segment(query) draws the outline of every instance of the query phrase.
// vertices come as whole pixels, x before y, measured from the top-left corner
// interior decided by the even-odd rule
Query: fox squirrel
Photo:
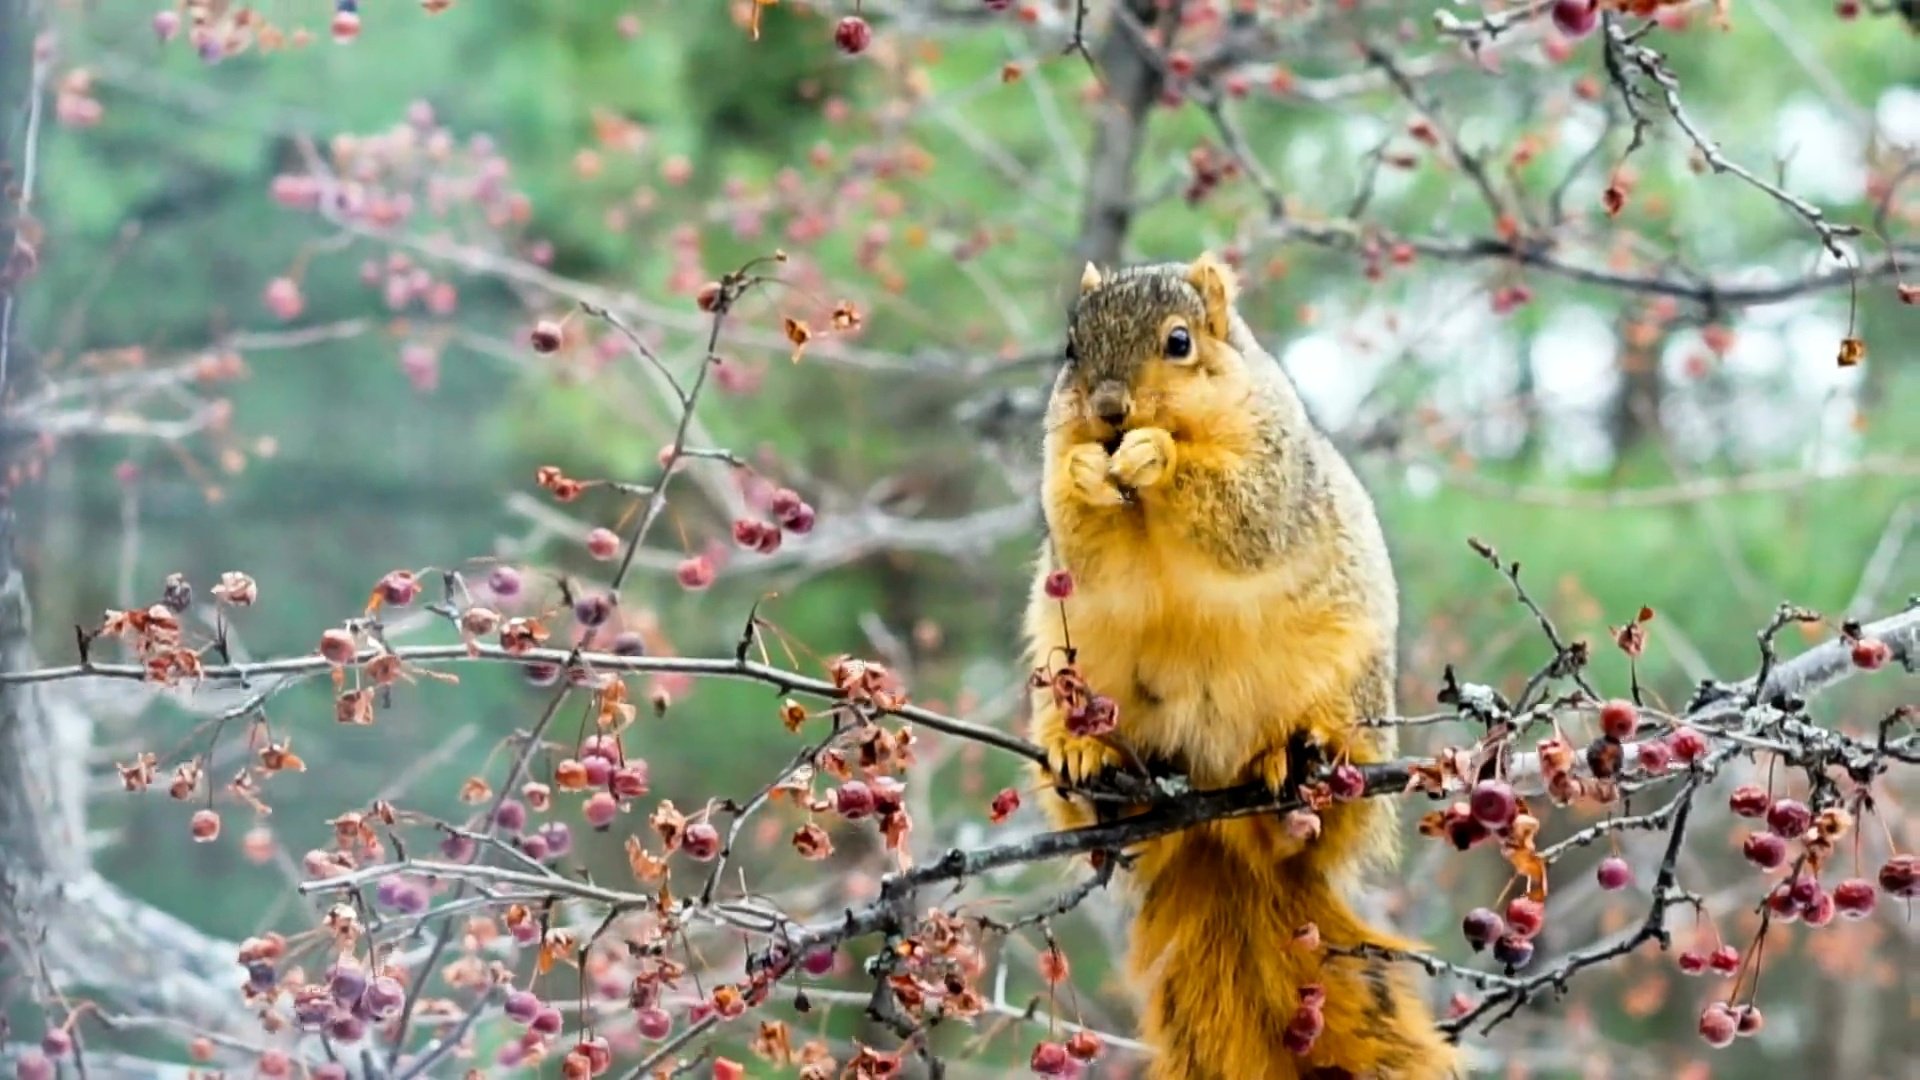
[[[1357,719],[1392,711],[1397,603],[1396,582],[1371,501],[1345,460],[1316,429],[1277,362],[1260,347],[1235,309],[1236,279],[1227,265],[1206,253],[1192,263],[1084,271],[1046,421],[1043,499],[1048,532],[1024,625],[1034,668],[1052,673],[1071,663],[1088,689],[1118,706],[1108,735],[1076,734],[1050,686],[1034,691],[1032,737],[1046,753],[1044,807],[1060,827],[1091,823],[1089,804],[1056,790],[1120,765],[1177,771],[1204,789],[1258,779],[1280,793],[1316,759],[1379,762],[1394,753],[1392,729],[1359,727]],[[1382,799],[1362,799],[1325,808],[1318,835],[1304,840],[1274,815],[1216,821],[1146,842],[1130,853],[1137,880],[1129,972],[1145,993],[1143,1035],[1155,1049],[1155,1080],[1283,1080],[1324,1076],[1438,1080],[1461,1075],[1455,1050],[1441,1035],[1404,965],[1298,945],[1295,932],[1312,922],[1326,946],[1418,947],[1367,925],[1345,899],[1360,870],[1393,856],[1392,808]],[[1287,1032],[1305,991],[1324,989],[1324,1028],[1302,1053]]]

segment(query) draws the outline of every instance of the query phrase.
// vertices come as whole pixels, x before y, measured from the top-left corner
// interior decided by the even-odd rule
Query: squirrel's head
[[[1116,445],[1126,429],[1147,426],[1163,427],[1179,438],[1206,431],[1245,395],[1246,361],[1230,343],[1236,282],[1232,270],[1208,252],[1189,264],[1159,264],[1126,268],[1104,274],[1089,263],[1083,274],[1078,295],[1069,314],[1064,364],[1055,387],[1052,422],[1070,442],[1095,441]]]

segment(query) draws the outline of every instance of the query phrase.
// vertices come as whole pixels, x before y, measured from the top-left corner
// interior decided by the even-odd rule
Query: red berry
[[[1734,813],[1742,817],[1755,818],[1763,817],[1772,801],[1766,790],[1756,785],[1746,784],[1738,787],[1731,793],[1729,804]]]
[[[864,19],[857,16],[846,16],[841,19],[835,29],[834,38],[836,45],[844,52],[850,55],[856,55],[865,51],[871,43],[872,35],[871,27]]]
[[[699,861],[710,861],[718,855],[722,845],[722,838],[716,827],[707,822],[696,822],[687,826],[682,839],[682,846],[689,856]]]
[[[1766,821],[1770,830],[1789,840],[1804,835],[1812,823],[1812,812],[1805,804],[1790,798],[1783,798],[1773,803],[1766,812]]]
[[[1733,945],[1721,945],[1707,959],[1707,965],[1716,972],[1723,975],[1731,975],[1739,970],[1741,963],[1741,954]]]
[[[1839,915],[1849,919],[1860,919],[1871,915],[1877,903],[1877,897],[1872,883],[1862,878],[1850,878],[1838,883],[1833,890],[1833,896]]]
[[[602,790],[594,793],[586,802],[583,809],[583,815],[590,826],[597,830],[605,830],[611,826],[618,814],[618,802],[610,792]]]
[[[679,563],[676,569],[676,578],[682,587],[691,591],[705,589],[713,582],[715,573],[712,561],[703,555],[689,557]]]
[[[609,778],[609,783],[612,793],[621,798],[631,799],[646,795],[650,786],[650,770],[645,760],[631,757],[625,764],[614,769]]]
[[[1854,665],[1866,671],[1874,671],[1883,666],[1891,657],[1891,648],[1883,641],[1876,638],[1862,638],[1854,643],[1851,650],[1851,658]]]
[[[370,981],[360,1000],[372,1019],[383,1020],[397,1013],[405,1002],[405,992],[398,980],[387,976],[380,976]]]
[[[1676,759],[1683,764],[1689,764],[1704,756],[1708,749],[1707,739],[1698,730],[1690,727],[1682,727],[1674,730],[1667,743]]]
[[[530,1030],[543,1035],[555,1035],[560,1033],[564,1026],[564,1018],[558,1009],[550,1005],[541,1008],[536,1014],[530,1025]]]
[[[1622,699],[1616,699],[1605,702],[1600,711],[1600,721],[1603,732],[1612,739],[1623,742],[1631,739],[1637,728],[1638,722],[1638,711],[1633,702]]]
[[[71,1035],[67,1029],[59,1027],[49,1029],[44,1033],[40,1043],[41,1050],[51,1058],[59,1058],[71,1051],[73,1044]]]
[[[1758,1033],[1764,1025],[1764,1018],[1757,1006],[1750,1003],[1734,1008],[1737,1034],[1742,1037],[1748,1037]]]
[[[1596,873],[1598,883],[1603,890],[1616,891],[1626,887],[1632,880],[1631,868],[1625,860],[1616,856],[1610,856],[1599,863]]]
[[[871,815],[875,808],[875,799],[873,789],[864,782],[856,779],[847,781],[835,791],[835,807],[840,814],[850,820],[859,820]]]
[[[1019,809],[1022,800],[1017,789],[1009,787],[1001,790],[993,798],[990,805],[991,820],[997,823],[1006,819]]]
[[[291,278],[282,276],[272,279],[263,291],[263,302],[270,312],[281,321],[293,321],[304,311],[304,298],[298,283]]]
[[[1776,869],[1785,863],[1788,853],[1788,846],[1785,840],[1775,833],[1753,833],[1748,835],[1743,845],[1743,854],[1748,861],[1764,870]]]
[[[1090,1031],[1083,1029],[1073,1033],[1066,1043],[1069,1054],[1080,1062],[1090,1062],[1097,1058],[1102,1049],[1100,1039]]]
[[[604,561],[613,558],[619,553],[620,543],[618,535],[611,530],[603,527],[596,527],[589,532],[585,541],[588,552],[595,559]]]
[[[1539,932],[1544,923],[1544,905],[1540,902],[1524,896],[1510,900],[1506,913],[1506,921],[1512,933],[1525,937],[1531,937]]]
[[[1074,1068],[1074,1064],[1066,1046],[1060,1043],[1048,1041],[1036,1045],[1030,1056],[1030,1069],[1036,1075],[1048,1077],[1060,1077],[1069,1075]]]
[[[696,303],[701,311],[711,313],[716,311],[719,305],[722,294],[722,287],[718,281],[710,281],[701,286],[696,297]]]
[[[732,527],[732,535],[736,544],[743,549],[755,549],[762,543],[764,534],[769,530],[769,526],[758,520],[747,518],[734,520]]]
[[[1556,28],[1568,37],[1579,38],[1591,32],[1598,21],[1598,0],[1558,0],[1551,8],[1551,18]]]
[[[781,526],[794,535],[806,535],[812,531],[816,522],[814,507],[804,503],[791,514],[781,518]]]
[[[1688,975],[1700,975],[1708,968],[1709,959],[1706,955],[1695,950],[1685,950],[1678,954],[1676,962],[1681,972]]]
[[[1837,904],[1831,893],[1821,890],[1816,893],[1811,901],[1803,904],[1802,919],[1807,926],[1817,928],[1827,925],[1833,921],[1837,912]]]
[[[1502,828],[1511,823],[1517,811],[1517,803],[1510,785],[1500,780],[1483,780],[1477,784],[1470,795],[1469,806],[1472,816],[1483,825],[1495,829]]]
[[[337,10],[333,16],[330,27],[333,40],[337,43],[345,44],[357,38],[361,28],[361,18],[357,12],[350,10]]]
[[[1733,1043],[1737,1029],[1737,1021],[1730,1010],[1724,1003],[1715,1002],[1708,1005],[1701,1015],[1698,1022],[1698,1030],[1703,1039],[1712,1047],[1723,1048]]]
[[[815,976],[824,976],[833,970],[836,962],[836,955],[833,949],[824,947],[812,949],[802,957],[802,968],[807,974]]]
[[[1912,854],[1899,854],[1890,858],[1878,871],[1878,880],[1881,888],[1893,897],[1911,899],[1920,895],[1920,858]]]
[[[1062,568],[1051,572],[1046,577],[1044,583],[1045,594],[1048,598],[1058,601],[1064,600],[1070,596],[1073,590],[1074,583],[1071,574]]]
[[[1476,952],[1482,951],[1495,940],[1501,936],[1505,929],[1503,921],[1498,914],[1486,907],[1479,907],[1471,910],[1463,919],[1462,928],[1463,934],[1471,948]]]
[[[1329,789],[1336,800],[1349,801],[1360,798],[1364,794],[1366,785],[1365,776],[1359,768],[1349,763],[1342,763],[1334,768],[1329,778]]]
[[[1656,741],[1647,741],[1637,745],[1637,763],[1646,774],[1657,775],[1665,772],[1671,763],[1672,751],[1667,743]]]
[[[201,809],[191,816],[190,831],[194,841],[203,843],[212,841],[218,837],[221,827],[221,819],[218,813],[211,809]]]

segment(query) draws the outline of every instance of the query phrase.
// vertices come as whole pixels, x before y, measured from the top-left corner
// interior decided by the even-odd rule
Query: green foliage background
[[[356,612],[381,572],[484,555],[524,526],[501,505],[544,462],[581,476],[646,477],[663,421],[531,362],[452,344],[435,393],[410,390],[394,359],[398,344],[356,272],[371,243],[335,249],[327,225],[272,205],[270,177],[299,163],[298,137],[381,130],[423,100],[458,134],[488,133],[513,162],[559,273],[660,296],[670,227],[702,213],[729,179],[761,186],[823,139],[844,153],[866,128],[822,121],[817,94],[844,94],[859,110],[897,94],[895,80],[834,55],[818,17],[775,6],[756,44],[715,3],[640,4],[645,31],[631,41],[613,32],[616,4],[464,4],[435,19],[408,5],[370,5],[363,41],[208,66],[151,38],[145,5],[114,0],[60,15],[62,55],[95,71],[107,117],[96,130],[52,130],[44,147],[45,272],[27,294],[26,332],[52,373],[88,350],[139,344],[159,357],[198,349],[223,330],[270,327],[260,286],[305,255],[308,323],[369,317],[373,333],[249,358],[253,375],[232,390],[236,431],[278,443],[227,476],[195,448],[102,437],[69,441],[28,503],[35,541],[26,552],[48,658],[66,655],[70,624],[151,593],[170,570],[206,586],[227,568],[253,573],[264,600],[240,625],[254,656],[307,652],[320,629]],[[1511,689],[1541,657],[1523,615],[1463,541],[1477,534],[1515,556],[1562,625],[1597,642],[1643,603],[1658,612],[1643,678],[1672,702],[1691,684],[1669,643],[1683,637],[1716,673],[1738,677],[1754,665],[1753,631],[1784,598],[1827,611],[1847,605],[1888,522],[1920,498],[1911,473],[1653,509],[1564,509],[1410,483],[1405,465],[1379,453],[1362,461],[1400,560],[1410,712],[1427,708],[1443,662]],[[1012,224],[978,265],[1021,298],[1038,340],[1010,341],[964,269],[936,248],[893,248],[907,297],[877,310],[860,344],[878,350],[938,349],[982,360],[1010,345],[1045,351],[1060,329],[1055,292],[1069,270],[1078,194],[1057,181],[1059,151],[1024,86],[995,87],[999,66],[1028,52],[1018,33],[1000,27],[943,38],[930,81],[1036,181],[1025,191],[945,124],[926,124],[918,137],[937,167],[898,186],[919,222]],[[745,452],[761,447],[848,492],[903,474],[929,493],[925,513],[949,515],[1015,498],[951,408],[962,397],[1048,378],[1032,366],[973,380],[934,373],[874,376],[822,361],[790,366],[777,349],[735,349],[769,365],[760,395],[718,399],[705,416],[720,443]],[[314,768],[274,782],[272,829],[294,856],[329,836],[328,816],[379,795],[409,764],[432,761],[402,797],[420,810],[457,815],[456,788],[543,700],[507,672],[466,667],[457,686],[404,686],[374,729],[335,728],[322,686],[284,694],[270,713]],[[819,655],[868,651],[863,612],[903,631],[923,618],[941,627],[943,644],[916,657],[915,695],[944,701],[1018,678],[1011,643],[1034,538],[1022,537],[983,561],[876,556],[785,588],[768,609],[788,635]],[[248,864],[234,844],[187,844],[183,809],[153,796],[98,801],[99,865],[115,880],[210,932],[231,936],[298,923],[280,868]],[[763,688],[706,684],[643,730],[657,793],[685,806],[751,790],[794,753]],[[1690,102],[1729,148],[1770,148],[1776,111],[1808,93],[1768,32],[1742,16],[1733,32],[1667,35]],[[1642,155],[1636,201],[1664,198],[1675,208],[1669,226],[1712,266],[1747,251],[1814,246],[1780,208],[1723,178],[1692,176],[1671,139]],[[1870,347],[1862,450],[1911,460],[1920,450],[1913,314],[1877,287],[1862,293],[1857,326]],[[1797,43],[1864,104],[1915,74],[1913,38],[1884,17],[1843,24],[1814,4],[1788,13]],[[1353,260],[1290,249],[1291,273],[1251,287],[1247,314],[1277,344],[1299,330],[1297,308],[1315,303],[1333,320],[1367,294]],[[686,654],[725,651],[766,581],[745,576],[693,597],[658,577],[639,587]],[[1555,432],[1536,430],[1523,453],[1476,462],[1480,477],[1586,493],[1675,480],[1658,446],[1639,444],[1601,472],[1573,476],[1549,462]],[[1158,200],[1141,217],[1131,248],[1143,257],[1178,258],[1227,239],[1253,203],[1244,190],[1199,208]],[[1464,71],[1437,83],[1477,139],[1504,138],[1537,120],[1542,96]],[[1608,1033],[1677,1063],[1695,1055],[1689,1006],[1631,1019],[1611,1004],[1624,980],[1597,974],[1585,998]],[[1425,167],[1379,213],[1402,226],[1485,231],[1484,213],[1457,198],[1461,177]],[[1343,115],[1324,106],[1267,102],[1243,110],[1252,143],[1274,162],[1291,143],[1335,139]],[[650,129],[646,154],[582,182],[568,163],[591,136],[591,107],[613,109]],[[514,290],[481,276],[461,277],[462,325],[515,351],[527,314]],[[984,824],[986,795],[1017,777],[992,759],[940,778],[947,817],[921,826],[946,839],[961,821]],[[694,178],[630,231],[608,229],[603,211],[675,153],[689,156]],[[1141,187],[1150,192],[1211,129],[1193,109],[1158,114]],[[196,721],[164,705],[102,738],[101,767],[139,747],[170,747]],[[1331,208],[1360,180],[1358,154],[1329,153],[1311,173],[1280,169],[1287,190]],[[1529,279],[1539,299],[1509,324],[1522,340],[1566,308],[1615,298],[1555,279]],[[1824,1060],[1818,1030],[1715,1058],[1728,1071]],[[1060,61],[1027,75],[1055,89],[1071,139],[1085,152],[1084,68]],[[1866,724],[1912,689],[1893,678],[1835,696],[1824,717]],[[839,279],[867,282],[852,260],[862,223],[852,220],[806,251]],[[1406,414],[1445,391],[1432,363],[1394,368],[1396,412]],[[721,222],[705,226],[710,273],[765,251],[770,240],[731,237]],[[1804,431],[1785,430],[1770,460],[1707,460],[1701,470],[1792,468],[1807,450]],[[1349,51],[1293,41],[1301,78],[1355,70]],[[1920,589],[1920,559],[1901,558],[1877,599],[1883,608]],[[1083,973],[1099,969],[1098,938],[1076,921],[1063,928]],[[1462,890],[1499,890],[1490,854],[1463,872]],[[624,877],[615,842],[587,846],[597,873]],[[1557,85],[1600,66],[1591,41],[1559,75]],[[1583,147],[1559,145],[1534,168],[1553,178]],[[576,574],[596,571],[570,544],[543,553]],[[720,525],[696,508],[676,523],[697,539]],[[442,760],[434,749],[468,725],[481,735]],[[1428,44],[1424,10],[1387,8],[1379,24],[1410,18]],[[1621,660],[1601,648],[1598,677],[1624,686]],[[113,472],[130,459],[142,474],[128,497]],[[1849,221],[1869,214],[1865,200],[1826,208]],[[1025,1036],[1001,1036],[994,1051],[1023,1057]],[[1390,307],[1403,287],[1390,280],[1370,295]],[[1057,879],[1047,870],[1020,888],[1037,894]],[[1392,116],[1393,99],[1374,94],[1364,105]],[[1449,924],[1410,928],[1446,941]],[[122,596],[122,544],[134,589]]]

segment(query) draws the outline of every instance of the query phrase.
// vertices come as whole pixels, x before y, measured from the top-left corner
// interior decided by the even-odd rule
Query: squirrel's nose
[[[1124,384],[1112,379],[1098,385],[1090,395],[1089,402],[1092,411],[1105,423],[1117,426],[1126,420],[1130,412],[1130,397]]]

